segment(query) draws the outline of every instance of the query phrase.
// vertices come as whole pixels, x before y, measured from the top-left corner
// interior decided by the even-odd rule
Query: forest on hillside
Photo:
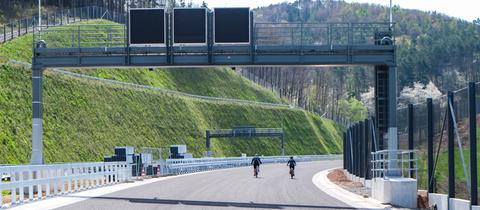
[[[394,7],[394,34],[396,38],[399,93],[402,89],[411,94],[413,88],[424,90],[433,90],[432,94],[438,95],[438,90],[444,93],[449,90],[453,90],[466,86],[468,81],[480,81],[480,19],[470,22],[438,13],[406,9]],[[373,95],[373,67],[315,68],[273,68],[265,67],[245,69],[250,73],[256,75],[260,84],[265,83],[275,87],[281,96],[287,98],[294,104],[307,109],[319,111],[333,117],[347,114],[342,112],[342,105],[347,101],[355,102],[362,99],[362,95]],[[388,8],[378,5],[354,3],[349,3],[339,0],[300,0],[293,3],[283,3],[255,9],[256,21],[261,22],[319,23],[334,22],[387,22],[389,12]],[[400,96],[400,100],[407,99],[401,103],[408,103],[410,99]],[[366,106],[367,101],[363,100]]]
[[[451,17],[435,12],[428,12],[394,7],[394,34],[396,38],[399,92],[405,90],[412,94],[412,88],[419,88],[425,90],[433,90],[436,94],[464,87],[468,81],[480,81],[480,18],[475,21],[471,22]],[[262,85],[267,86],[294,105],[324,114],[331,118],[342,116],[355,119],[364,117],[364,115],[346,116],[347,110],[362,100],[365,106],[371,103],[373,81],[373,67],[332,67],[328,68],[320,67],[262,67],[256,68],[237,69],[243,73],[255,75],[253,80]],[[334,22],[385,22],[388,18],[388,8],[378,5],[354,3],[347,3],[342,0],[298,0],[292,3],[282,3],[255,9],[255,22],[319,23]],[[84,6],[100,6],[115,11],[123,11],[129,7],[159,7],[166,4],[183,7],[193,5],[187,0],[42,0],[48,9],[77,7]],[[33,14],[36,7],[37,0],[1,0],[0,21]],[[409,103],[409,98],[400,96],[404,103]]]

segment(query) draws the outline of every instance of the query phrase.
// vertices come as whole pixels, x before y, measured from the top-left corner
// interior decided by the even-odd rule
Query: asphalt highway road
[[[253,178],[253,168],[247,167],[221,170],[160,181],[147,185],[135,187],[98,197],[93,198],[59,208],[63,210],[121,210],[125,209],[144,210],[170,209],[174,210],[195,209],[267,209],[352,209],[347,205],[324,193],[312,183],[312,178],[317,172],[327,169],[341,166],[341,161],[321,161],[310,163],[298,163],[296,170],[296,175],[295,179],[290,179],[287,166],[282,164],[268,165],[262,165],[260,169],[259,178]]]

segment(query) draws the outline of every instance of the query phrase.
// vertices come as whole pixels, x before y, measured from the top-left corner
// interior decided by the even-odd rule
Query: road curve
[[[98,197],[93,198],[66,206],[57,209],[65,210],[121,210],[125,209],[146,210],[170,209],[174,210],[193,209],[301,209],[352,209],[347,205],[324,193],[315,186],[312,182],[313,175],[322,170],[341,166],[341,161],[321,161],[310,163],[298,163],[296,170],[296,179],[290,179],[287,166],[282,164],[268,165],[262,165],[259,178],[253,178],[251,167],[236,168],[216,171],[189,176],[184,176],[152,183],[152,184],[135,187]]]

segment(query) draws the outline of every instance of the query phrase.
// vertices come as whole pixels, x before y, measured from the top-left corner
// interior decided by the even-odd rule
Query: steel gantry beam
[[[207,156],[209,157],[213,155],[211,148],[211,138],[245,138],[268,137],[278,137],[280,140],[280,155],[285,156],[284,141],[284,132],[283,128],[257,128],[249,126],[250,127],[235,127],[231,129],[224,129],[206,130],[206,144]]]

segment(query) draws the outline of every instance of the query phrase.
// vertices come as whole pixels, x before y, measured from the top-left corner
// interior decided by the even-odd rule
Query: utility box
[[[185,155],[189,156],[188,155],[187,150],[187,146],[185,145],[171,145],[170,148],[170,154],[171,152],[170,158],[173,159],[181,159],[185,158]]]
[[[134,147],[124,146],[118,146],[114,148],[115,152],[115,155],[120,156],[125,156],[134,154]]]
[[[172,153],[182,154],[187,153],[187,146],[185,145],[171,145],[170,148],[171,153],[174,154]]]

